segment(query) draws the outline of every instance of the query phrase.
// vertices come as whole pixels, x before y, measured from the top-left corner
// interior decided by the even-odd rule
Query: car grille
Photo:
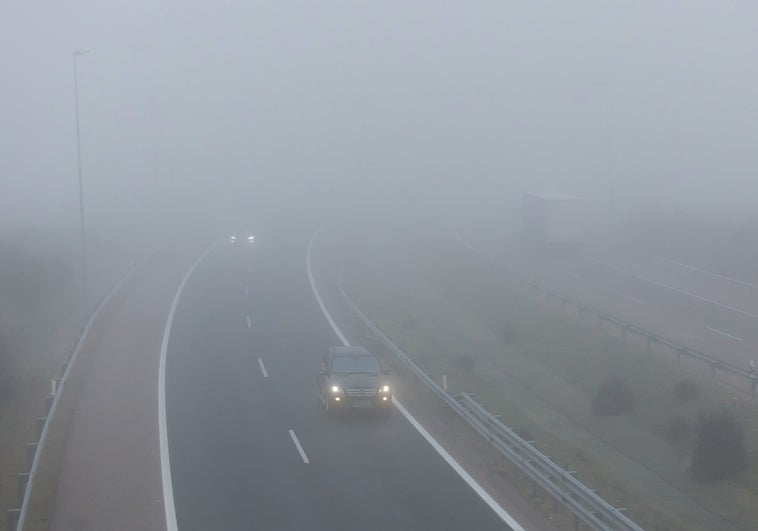
[[[346,395],[351,397],[364,398],[368,398],[373,397],[377,395],[377,388],[345,388],[344,390]]]

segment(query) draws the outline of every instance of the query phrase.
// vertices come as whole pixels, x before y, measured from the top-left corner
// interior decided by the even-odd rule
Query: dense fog
[[[1,226],[79,227],[72,51],[90,50],[77,58],[84,190],[88,230],[149,231],[184,227],[188,220],[235,225],[266,212],[286,213],[288,219],[356,209],[364,211],[404,208],[420,216],[510,224],[524,189],[551,189],[585,197],[600,224],[650,206],[732,216],[751,212],[757,201],[758,80],[752,69],[758,44],[758,8],[751,2],[506,2],[502,1],[446,2],[273,2],[123,1],[12,2],[2,6],[0,56],[3,69],[0,142]]]

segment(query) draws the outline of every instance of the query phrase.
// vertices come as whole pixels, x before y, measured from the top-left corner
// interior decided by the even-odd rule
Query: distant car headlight
[[[340,387],[336,385],[331,387],[331,391],[333,394],[337,394],[341,393],[341,389]]]
[[[230,236],[230,240],[232,243],[236,241],[237,237],[235,235],[231,235],[233,236]]]
[[[248,235],[248,239],[247,237],[249,243],[253,243],[254,241],[254,237],[255,236],[251,235],[249,237]]]
[[[380,386],[379,391],[381,393],[389,393],[390,391],[390,389],[389,385],[382,385],[384,386]]]

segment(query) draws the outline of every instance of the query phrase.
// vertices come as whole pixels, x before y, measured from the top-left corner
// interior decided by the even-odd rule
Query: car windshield
[[[338,356],[333,359],[332,367],[333,373],[348,374],[355,374],[359,373],[378,374],[380,371],[380,367],[376,358],[369,356]]]

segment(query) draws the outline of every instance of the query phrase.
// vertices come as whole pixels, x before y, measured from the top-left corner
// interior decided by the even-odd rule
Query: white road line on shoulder
[[[705,328],[713,332],[721,335],[738,342],[743,342],[744,340],[743,339],[736,336],[715,328],[708,326]]]
[[[313,243],[320,230],[312,236],[308,246],[306,259],[307,273],[312,290],[318,304],[323,314],[333,330],[343,344],[344,345],[349,345],[349,342],[341,331],[337,326],[332,317],[327,310],[316,287],[311,268],[311,254]]]
[[[302,447],[294,431],[291,428],[289,431],[290,436],[304,463],[307,464],[310,462]]]
[[[630,295],[622,293],[620,296],[627,299],[639,304],[645,304],[641,300]]]
[[[443,459],[475,492],[497,515],[498,517],[515,531],[524,531],[523,527],[493,498],[487,492],[423,427],[401,403],[393,394],[392,400],[393,404],[404,417]],[[306,259],[306,267],[312,291],[325,318],[343,345],[350,346],[349,342],[337,325],[325,306],[316,286],[311,268],[311,252],[313,244],[320,230],[314,234],[309,242]],[[291,430],[292,437],[294,441],[294,434]]]
[[[192,273],[200,263],[213,249],[216,245],[212,245],[193,263],[181,281],[171,306],[164,332],[161,348],[159,366],[158,389],[158,402],[159,440],[164,509],[166,526],[166,531],[178,531],[174,501],[173,488],[171,473],[167,431],[166,408],[166,393],[165,382],[167,350],[174,317],[182,292]]]
[[[248,296],[249,294],[249,286],[245,286],[244,291],[245,296]]]
[[[694,298],[701,301],[709,303],[721,308],[726,309],[751,318],[758,319],[758,314],[751,313],[719,302],[696,294],[691,292],[670,286],[636,274],[615,266],[596,260],[592,259],[592,261],[634,278],[651,284],[660,287]]]
[[[258,358],[258,363],[262,373],[265,378],[268,378],[268,374],[261,358]]]
[[[674,260],[663,256],[650,253],[643,253],[646,255],[662,261],[666,262],[700,273],[731,282],[735,284],[754,289],[758,289],[758,285],[750,282],[723,275],[701,268]]]
[[[252,323],[251,319],[249,315],[247,315],[246,318],[247,327],[250,329],[252,328]]]

